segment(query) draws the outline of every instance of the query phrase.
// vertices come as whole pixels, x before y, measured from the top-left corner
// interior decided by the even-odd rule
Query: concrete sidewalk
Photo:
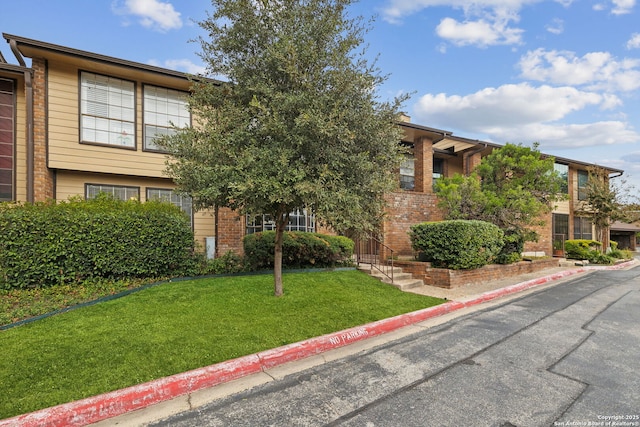
[[[478,285],[467,286],[450,290],[427,286],[411,290],[416,293],[444,298],[450,301],[444,304],[300,342],[127,388],[0,421],[0,427],[17,426],[23,427],[32,426],[139,426],[184,411],[200,406],[212,400],[283,377],[289,374],[351,355],[447,321],[475,310],[481,305],[503,303],[506,297],[515,298],[544,286],[552,286],[596,269],[612,269],[631,268],[637,265],[636,260],[612,267],[583,267],[569,266],[554,268]]]

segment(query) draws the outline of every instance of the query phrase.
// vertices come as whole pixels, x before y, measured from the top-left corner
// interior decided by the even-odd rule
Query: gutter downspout
[[[27,184],[26,193],[27,202],[34,203],[34,131],[33,127],[34,117],[33,111],[34,107],[33,94],[33,70],[27,67],[25,61],[20,53],[15,40],[11,39],[9,42],[11,49],[19,64],[26,69],[24,72],[26,96],[26,117],[27,131],[26,158],[27,156],[26,179]]]

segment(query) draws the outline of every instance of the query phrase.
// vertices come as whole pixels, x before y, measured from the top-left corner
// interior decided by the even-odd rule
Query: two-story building
[[[17,63],[9,63],[0,52],[0,201],[23,201],[64,200],[77,195],[90,198],[103,191],[119,198],[145,200],[160,198],[178,205],[191,217],[196,240],[211,253],[215,244],[217,253],[242,250],[242,238],[244,234],[274,228],[268,217],[245,217],[224,208],[214,211],[193,212],[190,199],[173,194],[174,183],[164,173],[167,156],[154,143],[155,136],[172,132],[172,123],[181,126],[191,124],[186,98],[190,88],[190,78],[185,73],[111,57],[8,34],[3,34]],[[411,250],[407,232],[411,225],[424,221],[441,219],[433,189],[434,180],[458,172],[467,174],[489,153],[500,145],[455,136],[450,132],[401,121],[404,137],[401,142],[412,150],[400,169],[398,190],[386,196],[389,203],[387,221],[381,226],[380,237],[401,256],[411,256]],[[574,211],[587,177],[587,163],[557,158],[557,169],[566,179],[567,202],[559,203],[540,232],[540,241],[527,247],[528,251],[551,253],[553,239],[590,238],[594,234],[589,220],[575,216]],[[301,210],[292,214],[289,230],[315,231],[317,226],[312,213]],[[622,175],[623,170],[608,168],[612,176]]]

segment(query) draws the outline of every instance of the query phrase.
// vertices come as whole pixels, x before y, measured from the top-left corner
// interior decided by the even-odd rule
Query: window
[[[129,148],[135,148],[135,88],[133,82],[87,72],[81,72],[81,142],[97,143]]]
[[[561,188],[560,192],[563,194],[567,194],[568,192],[568,179],[569,169],[568,165],[556,163],[554,165],[554,169],[558,174],[562,180]]]
[[[412,155],[408,155],[401,164],[400,169],[400,188],[407,190],[413,190],[415,186],[415,157]]]
[[[314,215],[309,213],[305,210],[297,210],[289,214],[289,221],[286,227],[286,231],[294,231],[315,232],[315,219]],[[263,231],[275,230],[275,222],[271,219],[270,215],[262,215],[254,216],[246,215],[246,234],[250,234]]]
[[[0,79],[0,202],[13,200],[14,152],[14,119],[15,115],[14,98],[14,83],[12,80]]]
[[[555,248],[559,242],[561,247],[563,247],[564,243],[569,237],[569,215],[563,214],[553,214],[552,218],[553,236],[553,244]]]
[[[588,172],[584,170],[578,170],[578,200],[586,200],[587,198],[587,186],[589,175],[588,177]]]
[[[590,219],[585,217],[574,217],[574,234],[573,239],[581,239],[592,240],[593,236],[592,231],[593,230],[592,223]]]
[[[144,88],[144,149],[151,150],[161,150],[154,142],[155,137],[166,135],[171,135],[175,133],[173,125],[181,128],[190,125],[190,114],[187,107],[186,93],[169,89],[146,85]]]
[[[176,193],[170,189],[161,189],[147,188],[146,193],[146,200],[159,200],[172,203],[180,208],[184,212],[188,215],[191,220],[191,224],[193,225],[193,218],[192,199],[189,197],[180,195]]]
[[[444,160],[439,158],[434,158],[433,161],[433,170],[432,175],[433,179],[432,184],[433,182],[433,188],[435,189],[436,184],[437,180],[443,177],[444,175]]]
[[[137,187],[120,186],[108,185],[90,184],[86,184],[86,198],[89,199],[95,198],[98,194],[103,193],[110,194],[116,199],[125,201],[134,199],[135,200],[139,200],[139,188]]]

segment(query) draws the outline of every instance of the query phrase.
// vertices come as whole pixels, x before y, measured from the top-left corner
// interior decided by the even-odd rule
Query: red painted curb
[[[587,268],[573,269],[485,293],[469,301],[452,301],[433,307],[401,315],[292,344],[167,377],[119,390],[17,416],[9,419],[0,420],[0,427],[81,427],[178,397],[193,392],[266,370],[282,364],[301,359],[363,340],[460,309],[480,304],[489,301],[561,278],[584,272]],[[617,269],[627,267],[625,263],[610,267],[605,267],[597,269]]]

